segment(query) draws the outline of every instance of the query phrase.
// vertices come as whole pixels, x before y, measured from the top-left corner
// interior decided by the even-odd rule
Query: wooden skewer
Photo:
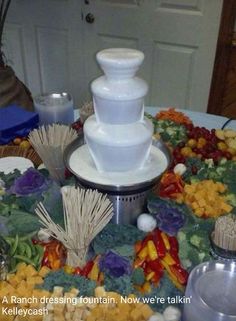
[[[53,221],[42,203],[37,204],[35,211],[39,218],[42,225],[48,229],[50,235],[60,241],[68,250],[67,261],[67,265],[83,267],[86,263],[86,258],[89,247],[90,244],[95,237],[108,223],[112,217],[113,213],[113,207],[107,196],[102,194],[97,191],[80,189],[70,186],[66,186],[61,189],[63,201],[64,225],[64,229]]]
[[[77,132],[73,129],[64,125],[54,124],[47,126],[42,126],[38,129],[33,130],[29,135],[29,139],[34,148],[37,152],[40,157],[48,170],[52,178],[61,183],[64,181],[64,172],[65,168],[63,158],[63,154],[66,147],[69,144],[77,137]]]
[[[236,217],[232,215],[229,215],[218,218],[215,224],[214,239],[215,244],[220,247],[226,250],[235,251],[236,251]]]

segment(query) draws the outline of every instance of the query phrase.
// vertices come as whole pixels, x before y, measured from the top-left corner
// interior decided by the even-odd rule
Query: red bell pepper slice
[[[140,240],[136,242],[135,245],[135,252],[136,254],[141,250],[142,246],[142,240],[141,242]]]
[[[163,276],[164,274],[164,270],[156,272],[154,278],[153,277],[154,281],[155,282],[159,282]]]
[[[148,233],[148,235],[143,239],[142,244],[142,248],[143,248],[147,245],[148,241],[153,240],[153,234],[152,233]]]
[[[173,184],[170,184],[166,186],[161,186],[160,189],[159,195],[162,197],[172,197],[170,196],[179,192],[177,188],[176,189],[176,185],[172,183]]]
[[[173,236],[168,236],[171,248],[170,252],[171,251],[176,252],[178,253],[179,249],[179,246],[177,238]]]
[[[180,259],[177,252],[175,251],[171,251],[169,252],[171,256],[175,261],[177,265],[180,265]]]
[[[87,277],[90,272],[91,271],[94,264],[95,263],[91,260],[87,262],[87,263],[82,270],[80,274],[81,275]]]
[[[169,251],[171,255],[174,259],[176,262],[176,263],[180,265],[180,259],[178,254],[179,248],[179,246],[177,238],[173,236],[168,236],[169,241],[170,245],[170,251]]]
[[[165,256],[166,252],[166,250],[165,245],[161,236],[161,231],[159,229],[155,229],[153,236],[153,240],[156,247],[157,252],[159,257],[162,258]]]
[[[147,266],[153,271],[156,273],[163,271],[164,267],[163,269],[163,266],[159,260],[160,259],[156,259],[156,260],[148,262]]]
[[[171,265],[173,266],[169,266],[169,267],[171,271],[177,278],[180,284],[181,283],[182,285],[186,285],[187,283],[188,278],[189,274],[188,272],[179,265]]]
[[[82,268],[76,267],[73,274],[77,275],[81,275],[82,270],[80,269]]]
[[[161,197],[172,197],[176,195],[174,194],[181,193],[183,190],[184,183],[180,176],[172,172],[166,172],[162,177],[160,184],[160,191],[159,193]]]

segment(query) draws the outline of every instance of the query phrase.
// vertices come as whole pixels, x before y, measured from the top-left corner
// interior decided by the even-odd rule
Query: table
[[[212,128],[220,128],[224,124],[227,119],[228,118],[213,115],[196,112],[184,110],[183,112],[191,118],[194,123],[194,125],[207,127],[207,128],[211,129]],[[160,110],[162,110],[166,108],[149,107],[145,107],[145,111],[153,115],[154,115]],[[236,129],[236,121],[232,121],[234,122],[231,122],[229,127]],[[76,120],[79,116],[79,110],[75,110],[75,118]]]
[[[217,129],[221,128],[227,120],[228,118],[211,114],[204,113],[187,110],[183,110],[175,109],[187,114],[193,122],[195,126],[204,127],[208,129],[216,128]],[[155,107],[147,106],[144,111],[154,116],[161,110],[167,109],[170,107]],[[227,126],[227,128],[230,128],[236,130],[236,120],[232,120]],[[75,109],[74,113],[75,117],[75,119],[78,119],[79,115],[79,109]]]

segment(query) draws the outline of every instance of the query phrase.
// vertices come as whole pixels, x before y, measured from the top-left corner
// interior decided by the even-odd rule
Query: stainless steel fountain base
[[[139,215],[144,212],[146,212],[147,195],[150,190],[147,191],[139,192],[138,192],[128,195],[109,195],[109,198],[113,204],[114,211],[113,222],[117,224],[136,224],[136,220],[138,216]]]
[[[118,224],[136,224],[137,217],[142,213],[147,212],[147,197],[152,188],[156,182],[151,185],[146,187],[145,189],[129,191],[129,192],[125,191],[122,193],[121,189],[116,193],[105,190],[96,188],[99,191],[107,195],[113,205],[114,214],[113,215],[112,222]],[[79,179],[77,178],[78,185],[83,188],[90,188],[94,189],[94,186],[90,186],[87,184],[81,183]]]

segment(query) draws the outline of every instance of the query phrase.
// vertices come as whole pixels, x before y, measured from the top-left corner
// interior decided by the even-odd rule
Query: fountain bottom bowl
[[[162,174],[168,167],[171,161],[171,156],[169,151],[163,142],[159,141],[155,142],[155,145],[151,146],[150,156],[142,168],[124,172],[99,172],[97,169],[89,152],[88,147],[83,140],[83,135],[73,142],[66,148],[64,156],[66,167],[74,174],[77,179],[78,186],[85,188],[97,189],[99,191],[107,195],[112,203],[114,209],[113,222],[117,224],[135,224],[138,215],[146,211],[147,196],[151,190],[158,182]]]

